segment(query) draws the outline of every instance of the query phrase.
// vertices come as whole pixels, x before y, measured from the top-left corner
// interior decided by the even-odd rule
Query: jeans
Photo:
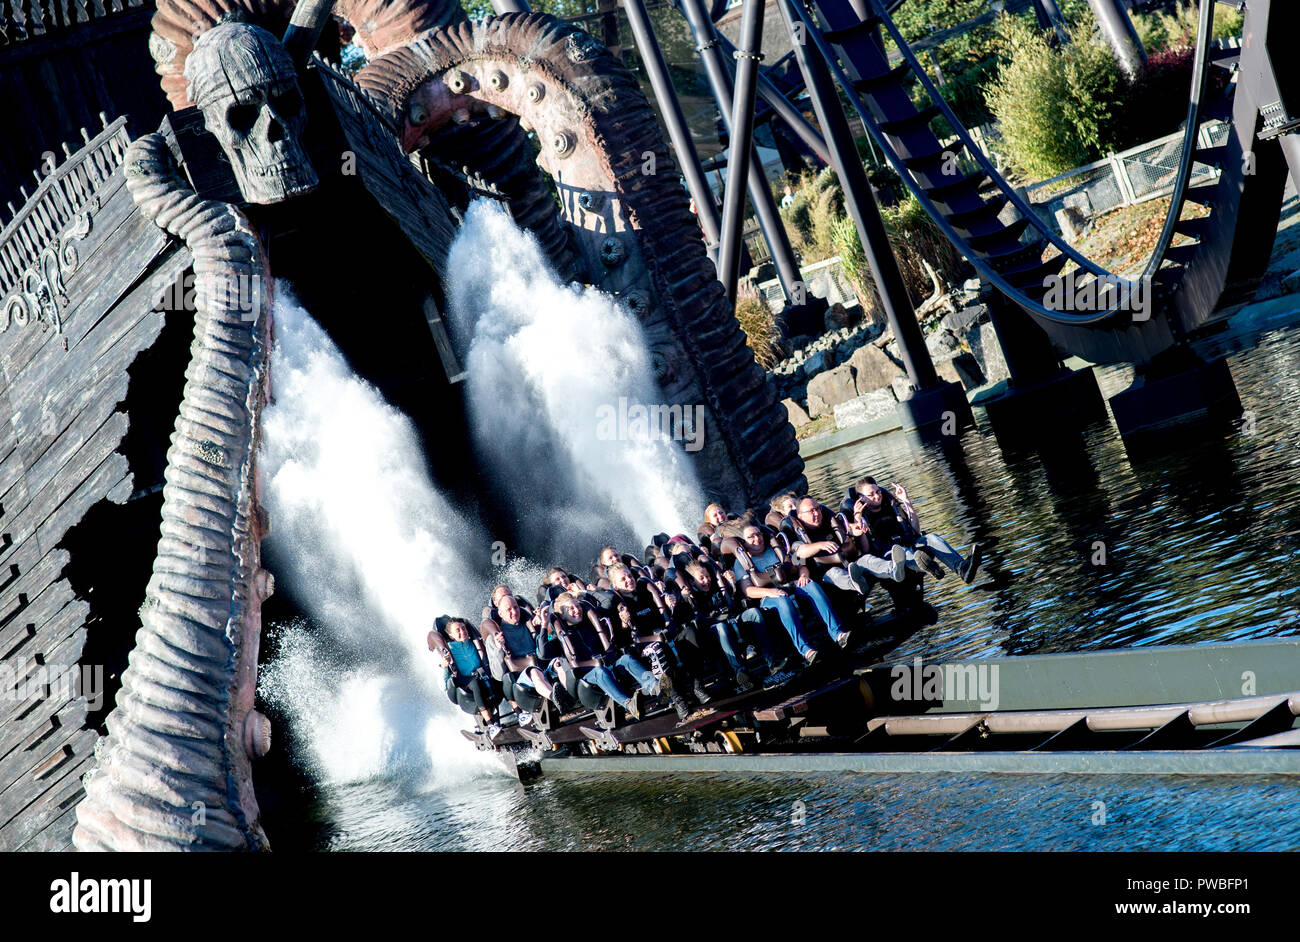
[[[907,549],[906,554],[907,567],[916,572],[922,571],[914,556],[914,550],[918,548],[926,549],[951,572],[958,573],[965,560],[943,537],[932,533],[927,533],[918,539],[912,548]]]
[[[832,610],[824,590],[816,582],[811,582],[802,588],[792,583],[785,591],[793,594],[780,597],[765,597],[760,602],[762,609],[775,609],[783,625],[801,656],[806,657],[813,648],[804,635],[803,626],[796,599],[800,596],[811,601],[833,640],[842,632],[839,620]]]
[[[766,625],[760,610],[751,608],[726,621],[715,623],[714,629],[724,656],[733,673],[739,672],[742,668],[741,658],[737,652],[744,642],[739,623],[743,623],[753,633],[756,645],[770,668],[778,659],[773,652]]]
[[[579,677],[579,681],[593,686],[597,688],[620,704],[626,707],[630,701],[630,696],[624,692],[610,670],[603,666],[598,665],[591,668]]]
[[[642,691],[649,696],[656,696],[660,689],[658,680],[650,670],[630,654],[625,653],[618,658],[615,665],[624,669],[636,682]],[[623,702],[628,698],[622,697]]]

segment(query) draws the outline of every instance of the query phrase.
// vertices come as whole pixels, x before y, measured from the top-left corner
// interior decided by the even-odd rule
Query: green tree
[[[529,5],[533,12],[549,13],[564,18],[576,16],[595,9],[594,0],[530,0]],[[472,19],[478,19],[495,13],[490,0],[460,0],[462,7]]]
[[[1044,179],[1097,159],[1115,147],[1122,133],[1120,117],[1127,89],[1109,49],[1077,29],[1070,43],[1055,49],[1046,34],[1024,22],[1004,17],[1001,27],[1004,43],[1004,59],[993,82],[986,90],[986,99],[999,124],[1003,144],[999,151],[1018,176],[1028,179]]]

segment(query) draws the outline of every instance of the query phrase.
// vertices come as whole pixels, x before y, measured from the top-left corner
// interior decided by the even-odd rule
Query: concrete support
[[[1241,414],[1242,406],[1229,368],[1225,359],[1202,362],[1188,350],[1180,349],[1175,360],[1167,358],[1141,372],[1130,387],[1110,398],[1111,411],[1121,435],[1126,438],[1205,418],[1232,417]],[[1169,369],[1172,363],[1180,368]]]

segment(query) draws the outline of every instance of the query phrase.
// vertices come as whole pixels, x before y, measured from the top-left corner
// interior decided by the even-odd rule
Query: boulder
[[[967,391],[978,389],[986,384],[986,380],[979,366],[978,362],[972,354],[963,352],[952,358],[950,362],[959,380]]]
[[[881,350],[870,343],[858,348],[849,359],[847,366],[853,371],[857,395],[863,395],[891,385],[894,378],[900,374],[898,366]]]
[[[953,362],[954,358],[934,359],[934,366],[939,377],[946,382],[962,383],[961,378],[956,369]]]
[[[967,340],[973,354],[987,383],[995,383],[1009,378],[1010,374],[992,321],[972,326],[967,335]]]
[[[857,320],[856,316],[848,311],[842,303],[835,303],[828,308],[824,319],[826,331],[833,331],[848,328]]]
[[[823,372],[811,378],[807,385],[808,412],[812,419],[830,413],[835,406],[854,398],[858,395],[850,367],[846,364]]]
[[[899,402],[903,401],[909,398],[915,390],[907,376],[901,374],[894,377],[892,384],[892,391]]]
[[[897,403],[892,388],[886,387],[844,402],[833,408],[837,429],[842,429],[865,424],[876,419],[896,414]]]
[[[808,414],[798,403],[791,399],[787,398],[782,400],[783,405],[786,407],[791,425],[797,429],[809,424],[812,420]]]
[[[810,379],[823,371],[829,366],[827,353],[823,350],[818,350],[809,354],[803,362],[803,371]]]
[[[926,347],[933,359],[940,359],[952,357],[960,343],[949,330],[941,328],[926,336]]]

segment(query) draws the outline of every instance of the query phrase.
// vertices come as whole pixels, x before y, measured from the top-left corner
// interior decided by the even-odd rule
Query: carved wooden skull
[[[292,61],[274,35],[258,26],[236,22],[216,26],[199,37],[184,66],[191,101],[202,111],[207,129],[218,139],[229,160],[245,201],[255,204],[271,204],[315,188],[319,180],[299,139],[306,122],[305,107]]]

